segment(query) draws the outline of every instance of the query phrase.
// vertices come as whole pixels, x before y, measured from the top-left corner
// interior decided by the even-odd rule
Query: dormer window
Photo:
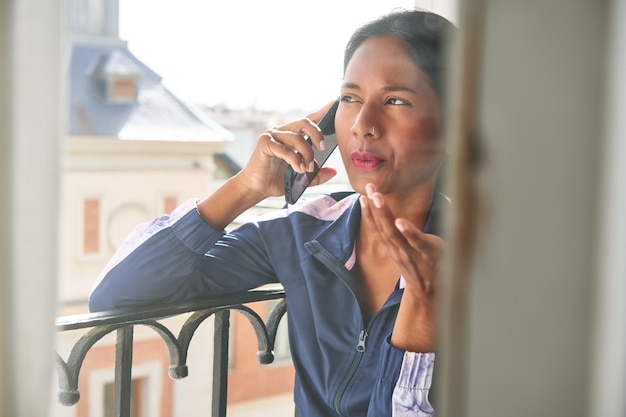
[[[131,57],[118,50],[114,50],[109,54],[101,57],[95,73],[96,77],[104,80],[105,86],[104,92],[106,101],[112,103],[132,103],[137,102],[139,83],[141,72],[139,66],[135,63]]]
[[[137,78],[132,77],[112,76],[107,79],[107,101],[125,103],[137,101]]]

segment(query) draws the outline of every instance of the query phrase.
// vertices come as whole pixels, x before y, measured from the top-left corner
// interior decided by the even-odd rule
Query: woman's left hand
[[[392,344],[398,348],[416,352],[433,352],[435,345],[437,322],[437,299],[436,294],[437,280],[441,266],[441,261],[445,242],[438,236],[425,233],[408,220],[396,217],[385,203],[383,195],[377,192],[373,184],[367,184],[366,189],[367,197],[362,195],[362,216],[365,221],[376,228],[380,237],[387,245],[390,257],[396,265],[405,281],[405,289],[391,340]]]

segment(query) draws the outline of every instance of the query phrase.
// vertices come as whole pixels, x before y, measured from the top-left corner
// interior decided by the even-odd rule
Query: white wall
[[[471,268],[455,277],[454,286],[467,287],[466,308],[446,317],[440,360],[444,368],[452,363],[458,366],[443,379],[441,416],[563,416],[624,417],[626,383],[624,306],[626,235],[623,217],[626,212],[624,190],[626,155],[624,148],[624,34],[624,1],[602,2],[588,0],[562,1],[465,1],[467,12],[484,5],[484,20],[476,29],[485,33],[477,38],[478,52],[459,66],[476,64],[477,77],[457,75],[465,88],[478,82],[476,99],[455,110],[472,114],[473,120],[455,140],[479,138],[485,156],[472,180],[480,206],[471,213],[454,209],[453,222],[476,214],[485,220],[477,231]],[[465,30],[469,14],[462,13],[461,28]],[[458,182],[468,177],[468,171],[459,173]],[[614,32],[606,32],[610,15]],[[463,200],[457,198],[455,207],[462,207]]]
[[[626,290],[626,185],[626,74],[626,0],[612,1],[608,22],[609,27],[607,85],[605,138],[602,156],[602,195],[600,201],[599,240],[596,248],[597,252],[596,285],[594,312],[594,331],[592,335],[591,392],[588,416],[626,417],[626,342],[626,303],[624,299]]]
[[[179,204],[190,198],[201,198],[209,194],[213,186],[213,153],[221,150],[226,143],[123,141],[114,138],[88,138],[66,137],[62,181],[63,186],[60,230],[64,231],[60,244],[60,275],[58,296],[60,305],[84,303],[97,278],[124,238],[139,224],[149,221],[166,212],[163,202],[166,197],[175,197]],[[83,201],[88,198],[98,199],[100,203],[100,249],[98,253],[85,254],[83,246],[84,226]],[[82,312],[88,312],[85,304]],[[63,310],[62,314],[71,314]]]
[[[0,135],[0,218],[0,281],[1,331],[0,356],[0,416],[47,416],[50,382],[57,268],[58,182],[59,146],[63,104],[61,90],[63,62],[61,29],[63,25],[62,1],[38,0],[0,1]]]
[[[10,94],[10,87],[12,78],[11,63],[9,59],[11,47],[11,26],[9,17],[13,11],[10,2],[2,1],[0,5],[0,198],[0,317],[0,330],[3,335],[0,340],[0,414],[12,414],[14,405],[11,399],[13,395],[11,377],[12,349],[10,337],[3,336],[11,334],[11,324],[12,314],[9,293],[11,289],[11,256],[9,252],[11,241],[10,235],[11,189],[10,179],[11,175],[11,148],[12,126],[10,112],[12,101]]]

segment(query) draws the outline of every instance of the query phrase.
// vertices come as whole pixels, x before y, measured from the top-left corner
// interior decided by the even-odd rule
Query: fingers
[[[400,218],[396,218],[394,224],[395,226],[413,248],[422,252],[430,257],[437,258],[440,256],[444,248],[444,242],[439,236],[424,233],[407,220]]]
[[[268,150],[269,155],[282,159],[292,167],[297,172],[301,173],[308,172],[312,172],[315,166],[313,160],[313,152],[311,147],[306,141],[305,136],[292,132],[284,131],[280,131],[276,129],[268,129],[259,139],[260,142],[264,142],[263,146]]]
[[[325,105],[319,110],[308,115],[306,118],[317,126],[320,122],[324,116],[336,102],[336,100],[332,100]],[[320,131],[320,135],[310,136],[315,147],[321,151],[325,150],[325,142],[324,144],[323,136]]]
[[[280,126],[267,129],[259,138],[260,144],[266,155],[278,158],[283,160],[292,167],[298,173],[312,172],[316,169],[314,158],[313,146],[321,151],[325,150],[325,145],[323,139],[323,135],[317,124],[335,101],[333,100],[317,111],[310,114],[305,118]],[[321,184],[335,175],[336,171],[328,171],[318,176],[313,185]]]
[[[399,230],[394,226],[394,216],[390,209],[384,204],[384,199],[381,194],[376,192],[374,187],[371,183],[366,185],[366,191],[368,200],[368,206],[370,213],[370,217],[373,222],[381,234],[381,237],[389,244],[400,246],[404,243],[404,238]]]
[[[318,126],[310,118],[306,118],[281,126],[268,129],[263,135],[267,137],[271,142],[267,144],[272,149],[272,154],[286,161],[296,171],[301,173],[314,171],[315,166],[314,159],[313,146],[320,150],[324,150],[325,146],[322,133]]]
[[[443,241],[437,236],[424,233],[408,220],[396,217],[386,205],[382,194],[376,192],[373,184],[367,184],[366,189],[367,196],[361,196],[362,214],[365,224],[375,230],[388,248],[390,257],[396,264],[408,283],[417,284],[423,291],[432,292],[437,268],[444,246]]]
[[[442,239],[437,236],[424,233],[411,222],[402,218],[396,218],[392,212],[385,205],[383,196],[379,193],[375,191],[375,187],[371,184],[366,184],[366,190],[368,198],[374,207],[370,210],[375,210],[375,215],[370,214],[380,231],[385,234],[386,238],[400,246],[408,244],[414,249],[423,252],[428,255],[439,254],[444,244]]]
[[[422,254],[407,243],[401,232],[394,225],[394,219],[389,209],[385,206],[381,196],[369,192],[367,196],[360,196],[362,219],[365,226],[379,237],[379,238],[387,247],[389,255],[405,278],[407,278],[419,281],[420,287],[424,287],[423,279],[419,271],[418,264],[422,258]]]

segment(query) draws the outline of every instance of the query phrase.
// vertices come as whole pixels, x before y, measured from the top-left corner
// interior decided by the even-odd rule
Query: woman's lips
[[[355,167],[359,169],[366,170],[371,170],[377,168],[380,164],[384,162],[384,159],[377,155],[372,153],[366,152],[362,152],[354,151],[350,156],[352,162]]]

